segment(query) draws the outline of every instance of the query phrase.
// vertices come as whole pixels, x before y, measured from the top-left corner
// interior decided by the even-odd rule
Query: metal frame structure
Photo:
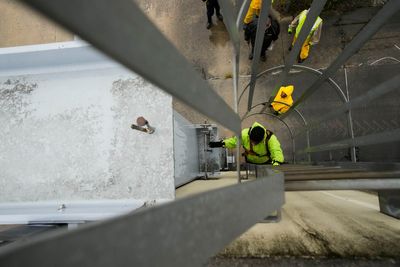
[[[177,200],[167,204],[147,209],[110,220],[83,226],[73,231],[60,231],[44,234],[40,238],[25,244],[12,243],[0,251],[0,266],[127,266],[201,266],[222,249],[231,241],[254,224],[282,206],[284,201],[284,183],[282,174],[263,168],[258,171],[260,179],[219,189],[205,193]],[[235,223],[226,225],[227,218],[235,218]]]
[[[341,171],[333,171],[328,180],[289,181],[289,171],[299,172],[302,168],[288,165],[286,169],[270,170],[267,166],[257,167],[257,180],[205,193],[106,221],[81,227],[73,231],[51,233],[26,243],[17,243],[9,245],[0,251],[0,266],[38,265],[43,266],[124,266],[128,265],[143,266],[188,266],[200,266],[237,236],[272,211],[280,209],[284,201],[284,177],[280,170],[286,173],[287,190],[296,190],[378,188],[400,189],[399,180],[392,174],[383,187],[381,181],[362,180],[357,172],[351,178],[360,178],[356,184],[351,180],[335,181]],[[29,5],[61,24],[128,68],[139,74],[163,90],[239,135],[241,127],[237,101],[240,45],[239,30],[251,0],[242,1],[239,12],[239,1],[220,1],[227,26],[234,48],[233,83],[235,104],[234,112],[194,70],[190,64],[156,28],[132,0],[120,0],[112,2],[105,0],[90,1],[66,0],[23,0]],[[285,114],[278,116],[282,122],[293,110],[298,113],[305,125],[302,131],[309,132],[318,122],[308,123],[296,107],[320,88],[325,81],[334,82],[330,77],[393,15],[400,9],[400,0],[389,0],[381,10],[356,36],[332,64],[303,94]],[[314,0],[298,39],[284,66],[277,86],[272,92],[272,97],[286,80],[291,69],[298,67],[293,64],[315,20],[325,5],[326,0]],[[350,139],[315,147],[310,146],[309,136],[306,149],[300,150],[299,154],[370,144],[378,144],[377,137],[383,137],[388,141],[400,140],[400,128],[394,131],[361,137],[351,135]],[[382,95],[381,91],[389,91],[397,88],[399,81],[397,77],[379,86],[370,94],[351,101],[343,93],[344,107],[323,117],[327,119],[347,111],[351,122],[350,110],[360,103]],[[258,57],[254,56],[251,68],[247,112],[251,111],[258,70]],[[263,2],[258,26],[262,26],[266,21],[271,2],[267,0]],[[323,176],[317,171],[332,171],[332,167],[307,166],[315,178]],[[258,27],[255,48],[255,56],[260,53],[263,32]],[[235,218],[235,224],[225,225],[226,218]],[[378,173],[375,178],[380,178],[384,174]],[[237,176],[240,183],[240,168]]]

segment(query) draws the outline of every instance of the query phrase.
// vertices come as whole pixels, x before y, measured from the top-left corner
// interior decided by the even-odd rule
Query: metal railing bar
[[[296,172],[297,171],[312,171],[312,170],[316,171],[328,169],[333,170],[337,169],[340,170],[341,168],[340,166],[324,167],[326,166],[318,165],[306,165],[309,164],[308,162],[304,164],[295,164],[283,165],[275,166],[274,169],[276,169],[285,173],[285,172],[290,171]]]
[[[350,179],[345,180],[339,180],[299,181],[291,181],[285,182],[285,191],[299,191],[332,190],[387,190],[400,189],[400,179],[383,179],[385,180],[377,179],[360,179],[356,180]]]
[[[300,111],[296,108],[294,108],[295,112],[302,118],[304,125],[304,127],[308,127],[308,124],[305,118]],[[310,132],[307,128],[306,133],[306,146],[308,149],[311,145],[310,136]],[[307,153],[307,159],[309,163],[312,161],[311,154],[309,153]],[[296,135],[294,135],[294,138],[296,138]]]
[[[26,0],[25,2],[75,33],[127,67],[170,94],[202,113],[237,133],[240,133],[240,119],[218,94],[213,90],[207,82],[203,80],[181,53],[170,43],[150,21],[134,2],[129,0],[122,0],[111,3],[106,0],[98,0],[94,6],[91,1],[63,0],[58,1],[36,0]]]
[[[252,105],[253,98],[255,86],[257,78],[257,74],[258,70],[261,51],[262,45],[264,38],[265,33],[264,26],[268,18],[268,13],[271,6],[271,0],[263,0],[261,6],[261,10],[260,15],[258,21],[256,34],[255,45],[253,53],[253,58],[251,66],[251,70],[250,85],[248,100],[248,112]]]
[[[294,102],[292,107],[296,107],[303,102],[317,90],[319,89],[323,82],[331,76],[354,54],[382,27],[387,20],[400,10],[400,1],[396,0],[389,0],[383,7],[370,21],[367,25],[365,25],[362,29],[352,40],[345,48],[343,51],[328,68],[324,71],[322,76],[318,79],[302,94],[298,100]],[[291,110],[287,110],[289,111],[282,115],[283,118],[290,114]]]
[[[242,27],[244,18],[247,12],[250,5],[251,0],[245,0],[242,4],[240,9],[238,15],[236,22],[236,26],[239,31],[240,31],[241,27]]]
[[[322,165],[331,167],[331,166],[344,168],[353,169],[359,169],[373,171],[395,171],[400,170],[400,163],[398,162],[358,162],[354,163],[345,161],[347,162],[324,162],[316,163]]]
[[[310,8],[305,21],[302,27],[298,37],[290,53],[289,53],[287,61],[285,63],[285,67],[278,80],[278,83],[276,87],[272,92],[270,98],[273,98],[277,93],[280,87],[286,85],[288,74],[293,65],[297,59],[298,55],[312,28],[317,18],[320,14],[326,4],[327,0],[314,0],[311,4]]]
[[[340,173],[347,173],[362,172],[366,170],[358,169],[352,169],[332,168],[328,168],[327,166],[327,168],[312,170],[314,169],[306,170],[285,170],[283,171],[285,175],[295,175],[314,174],[321,174]]]
[[[390,171],[374,172],[368,171],[352,170],[348,170],[348,172],[329,173],[306,173],[302,174],[302,173],[297,174],[293,173],[285,173],[285,181],[297,180],[322,180],[343,179],[352,179],[375,178],[383,179],[392,178],[400,178],[400,171]]]
[[[328,82],[332,85],[333,85],[339,97],[343,102],[347,102],[347,99],[345,94],[341,88],[332,78],[328,78]],[[307,66],[299,65],[293,65],[292,68],[297,69],[308,71],[315,74],[321,75],[324,74],[320,71]],[[285,65],[282,65],[274,67],[268,69],[261,72],[257,75],[257,78],[265,74],[285,67]],[[250,83],[249,83],[241,93],[239,97],[238,103],[240,103],[242,97],[249,87]]]
[[[241,22],[240,19],[244,15],[248,8],[250,4],[250,0],[246,0],[243,4],[238,12],[238,16],[236,21],[229,22],[234,25],[229,26],[233,29],[231,31],[237,34],[237,39],[231,37],[232,42],[234,42],[233,65],[233,98],[234,103],[233,104],[235,112],[238,114],[238,99],[239,77],[239,73],[240,51],[240,39],[239,34]],[[238,159],[240,158],[240,154],[241,140],[239,135],[236,135],[238,141],[236,145],[236,158]],[[237,182],[241,184],[240,164],[236,164]],[[236,6],[239,3],[236,1]],[[220,3],[225,2],[224,0]]]
[[[380,133],[362,136],[354,138],[354,146],[363,146],[395,142],[400,140],[400,129],[395,129],[397,130],[387,131]],[[312,153],[326,151],[342,149],[348,148],[353,145],[353,139],[346,139],[339,141],[321,145],[308,148],[297,152],[296,154],[299,155],[307,153]]]
[[[389,93],[394,90],[400,88],[400,75],[396,75],[396,76],[390,79],[385,81],[372,89],[371,89],[362,95],[357,97],[338,108],[336,108],[330,112],[322,116],[317,120],[310,122],[307,127],[303,128],[294,135],[297,136],[308,130],[306,129],[310,130],[318,127],[320,124],[336,117],[339,115],[351,110],[362,106],[384,95]]]
[[[284,204],[284,187],[283,174],[269,171],[269,174],[253,181],[234,185],[185,198],[106,221],[85,225],[73,231],[44,234],[40,237],[24,243],[15,243],[3,248],[0,252],[0,266],[109,266],[201,266],[239,235],[273,211],[279,209]],[[235,223],[226,223],[234,217]]]
[[[230,1],[220,1],[219,3],[221,7],[221,11],[223,15],[225,24],[233,45],[235,53],[239,53],[240,45],[239,47],[240,43],[239,31],[236,25],[236,21],[235,18],[236,12],[234,11],[234,7],[232,2]]]
[[[348,132],[349,136],[353,141],[355,136],[354,134],[354,130],[353,123],[352,112],[350,108],[347,112],[347,116]],[[344,66],[345,85],[346,93],[346,94],[348,102],[350,102],[350,98],[348,85],[347,70]],[[351,146],[350,151],[351,160],[352,162],[356,162],[357,161],[356,148],[354,144]]]

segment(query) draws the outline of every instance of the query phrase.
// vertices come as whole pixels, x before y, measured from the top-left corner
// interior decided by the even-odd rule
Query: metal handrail
[[[282,172],[268,170],[267,166],[258,166],[258,179],[243,183],[176,200],[167,204],[158,206],[109,220],[85,225],[73,231],[56,231],[52,233],[44,234],[39,238],[34,238],[27,243],[16,242],[9,245],[0,250],[0,266],[39,266],[43,267],[58,266],[169,266],[202,266],[208,259],[216,254],[240,234],[275,210],[280,209],[284,202],[284,181]],[[229,232],[226,218],[235,219],[235,223],[229,225]]]
[[[357,146],[362,146],[379,144],[395,142],[400,140],[400,128],[395,130],[382,132],[381,133],[362,136],[356,137],[353,139],[348,139],[342,140],[335,142],[324,144],[317,146],[310,147],[295,153],[299,155],[307,153],[312,153],[326,151],[336,150],[348,148],[354,145]]]
[[[334,74],[343,64],[365,44],[384,24],[384,23],[400,10],[400,1],[396,0],[389,0],[383,7],[371,20],[368,24],[364,26],[360,32],[353,38],[351,42],[347,45],[343,51],[328,68],[324,72],[322,76],[317,80],[302,94],[298,100],[294,102],[292,108],[297,106],[303,102],[317,90],[320,88],[323,82]],[[290,109],[286,113],[282,115],[283,118],[287,117],[291,111]]]
[[[182,101],[203,114],[225,126],[236,133],[240,133],[240,119],[228,105],[194,69],[184,56],[171,44],[133,1],[129,0],[120,0],[112,4],[107,0],[97,0],[95,5],[90,1],[77,1],[61,0],[57,1],[37,0],[24,0],[31,6],[53,19],[92,44],[99,49],[155,85]],[[140,35],[140,42],[136,37]]]

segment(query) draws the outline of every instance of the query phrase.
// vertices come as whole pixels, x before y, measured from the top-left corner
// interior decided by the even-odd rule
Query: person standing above
[[[284,163],[284,156],[279,142],[276,136],[272,132],[268,130],[258,122],[254,122],[252,127],[243,129],[241,133],[241,143],[245,151],[243,154],[246,160],[246,162],[256,164],[271,164],[275,166]],[[211,148],[220,147],[232,148],[236,148],[237,140],[237,136],[229,138],[216,142],[210,142],[209,145]]]
[[[216,15],[218,19],[218,20],[223,21],[223,17],[220,13],[220,7],[218,1],[219,0],[203,0],[201,1],[206,2],[207,16],[207,23],[206,28],[209,29],[211,28],[213,24],[212,21],[212,17],[214,14],[214,8],[215,10]]]
[[[268,48],[272,43],[272,42],[277,40],[280,32],[280,26],[277,20],[273,19],[271,15],[269,15],[266,23],[265,30],[264,38],[261,51],[260,57],[261,61],[266,61],[266,51]],[[253,58],[255,43],[257,28],[258,19],[256,18],[246,27],[245,32],[245,39],[246,41],[251,43],[251,51],[249,55],[249,60],[252,60]]]
[[[252,0],[250,4],[247,12],[245,17],[243,21],[244,25],[243,26],[244,28],[250,24],[253,20],[254,18],[258,18],[260,14],[261,10],[262,0]],[[272,7],[273,2],[274,4],[274,0],[272,0],[271,3],[270,15],[271,13],[274,19],[277,19],[278,15],[277,11],[275,11]]]
[[[301,50],[298,57],[298,63],[302,63],[309,55],[310,46],[314,45],[318,43],[320,39],[322,30],[322,19],[318,16],[310,32],[302,46]],[[292,42],[290,48],[289,46],[289,51],[292,49],[298,37],[303,25],[305,21],[309,10],[303,10],[290,24],[288,29],[288,33],[291,34],[295,29],[295,34]]]

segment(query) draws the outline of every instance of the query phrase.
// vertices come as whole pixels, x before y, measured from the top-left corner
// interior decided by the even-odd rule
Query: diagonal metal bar
[[[303,102],[317,90],[318,90],[325,81],[327,79],[333,75],[346,61],[362,47],[368,39],[369,39],[383,26],[385,22],[400,10],[400,1],[396,0],[389,0],[383,7],[370,21],[352,40],[345,48],[343,51],[328,68],[319,79],[316,80],[300,97],[297,101],[295,101],[292,107],[296,107]],[[282,115],[283,119],[291,113],[291,108],[286,113]]]
[[[237,26],[237,19],[235,22],[234,16],[238,13],[234,11],[233,3],[229,1],[221,1],[220,3],[222,7],[222,11],[227,25],[228,32],[230,36],[234,48],[233,57],[233,95],[234,101],[233,105],[235,113],[238,113],[238,104],[237,95],[238,93],[239,75],[240,47],[239,29]],[[236,156],[238,160],[240,157],[240,139],[238,135],[237,137],[239,141],[236,145]],[[237,173],[238,183],[242,182],[241,181],[240,174],[240,164],[237,164]],[[242,12],[243,10],[238,11]]]
[[[344,102],[348,102],[346,96],[341,88],[332,78],[328,78],[328,82],[330,83],[340,99]],[[303,70],[311,73],[317,75],[322,75],[322,72],[319,71],[310,67],[302,65],[293,65],[292,68]],[[284,65],[280,65],[280,66],[273,67],[268,69],[261,72],[257,75],[257,79],[263,75],[265,75],[274,71],[279,71],[279,70],[284,68],[285,66]],[[249,88],[249,84],[248,84],[241,93],[239,97],[239,104],[244,94],[248,89]]]
[[[0,266],[127,266],[203,266],[209,258],[217,253],[239,235],[273,211],[279,209],[284,204],[284,187],[283,174],[279,172],[273,172],[265,168],[262,178],[254,181],[239,184],[181,199],[173,202],[96,224],[85,225],[73,231],[50,234],[23,244],[15,243],[7,246],[0,251]],[[234,217],[235,223],[226,223]]]
[[[250,5],[251,0],[244,0],[239,11],[238,16],[236,22],[236,26],[238,30],[240,30],[243,24],[243,21],[248,9]]]
[[[47,0],[26,0],[27,3],[75,33],[127,67],[170,94],[207,116],[215,120],[235,132],[240,134],[240,119],[225,102],[193,68],[190,64],[150,21],[133,1],[129,0],[110,1],[106,0],[90,1],[68,0],[51,1]]]
[[[302,27],[298,37],[294,45],[294,46],[289,54],[287,61],[285,63],[285,67],[278,80],[279,82],[276,87],[271,94],[272,101],[275,96],[278,92],[280,87],[286,84],[289,72],[296,61],[300,51],[303,44],[306,40],[312,28],[315,23],[317,18],[320,14],[326,4],[327,0],[314,0],[311,5],[310,9],[308,13],[305,21]]]
[[[362,136],[354,138],[354,146],[362,146],[378,144],[400,141],[400,129],[395,129],[397,130],[383,132],[381,133]],[[298,155],[308,153],[313,153],[317,152],[335,150],[347,148],[353,146],[353,139],[350,138],[336,142],[321,145],[308,148],[297,152]]]
[[[236,12],[234,11],[234,7],[232,2],[230,1],[220,1],[221,9],[221,11],[224,17],[224,21],[228,32],[232,42],[235,52],[235,53],[239,53],[239,43],[240,45],[239,31],[237,27],[236,26],[236,22],[235,18]]]
[[[337,180],[328,180],[306,181],[291,181],[285,182],[285,191],[296,191],[335,190],[387,190],[400,189],[400,178],[395,179],[359,179]]]
[[[252,63],[251,68],[251,74],[249,88],[248,107],[248,111],[250,111],[252,104],[255,86],[256,85],[257,75],[259,65],[260,55],[265,33],[264,26],[266,23],[268,16],[269,9],[271,8],[271,0],[263,0],[261,6],[261,10],[257,25],[255,44]]]
[[[400,74],[391,79],[384,82],[360,96],[356,98],[349,102],[345,103],[340,107],[335,109],[328,113],[319,117],[319,119],[312,122],[307,125],[309,126],[303,128],[294,135],[297,136],[308,130],[310,130],[318,127],[320,124],[338,116],[339,115],[344,113],[348,111],[362,106],[392,91],[400,88]]]
[[[346,113],[348,129],[348,133],[351,139],[354,139],[354,128],[353,123],[352,112],[350,108]],[[344,68],[345,87],[346,91],[347,102],[351,101],[350,100],[349,87],[348,85],[347,72],[346,68]],[[353,145],[350,149],[350,153],[351,161],[355,163],[356,161],[357,163],[357,158],[356,147]]]
[[[285,173],[285,181],[292,181],[315,180],[322,180],[343,179],[366,179],[377,178],[381,179],[394,178],[400,178],[400,172],[398,171],[392,172],[394,171],[384,171],[376,172],[364,171],[360,171],[348,170],[350,171],[339,173],[326,173],[314,172],[316,173],[311,172],[306,174],[289,173]]]

